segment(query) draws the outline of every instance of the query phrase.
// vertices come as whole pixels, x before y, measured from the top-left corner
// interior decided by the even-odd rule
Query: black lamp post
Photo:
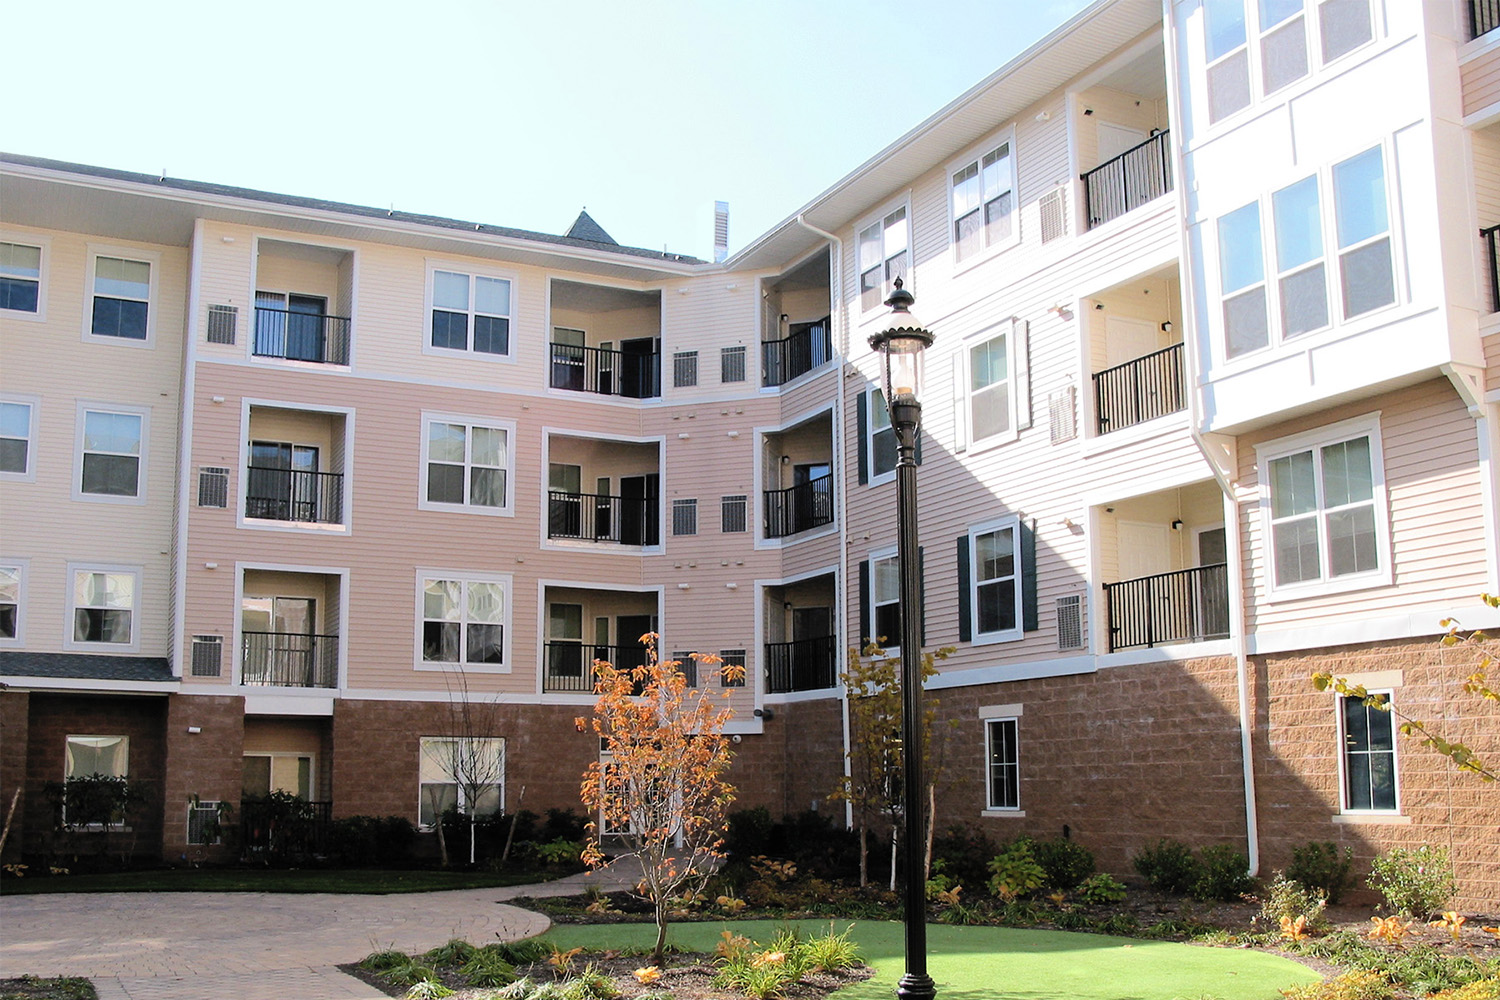
[[[920,381],[922,352],[933,343],[933,335],[908,311],[915,298],[897,278],[894,291],[885,303],[892,311],[885,328],[869,337],[869,345],[881,357],[884,395],[897,442],[898,550],[901,618],[900,633],[903,710],[904,856],[906,875],[904,907],[905,933],[905,971],[895,993],[902,1000],[933,1000],[936,986],[927,972],[925,881],[922,876],[925,822],[922,691],[920,656],[921,591],[917,565],[918,549],[915,451],[921,424]]]

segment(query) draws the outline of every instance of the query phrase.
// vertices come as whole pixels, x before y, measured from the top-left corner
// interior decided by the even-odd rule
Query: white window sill
[[[1413,821],[1410,816],[1393,813],[1343,813],[1332,815],[1331,821],[1337,824],[1346,825],[1411,825]]]
[[[1023,810],[984,809],[980,814],[982,818],[1026,818],[1027,813]]]

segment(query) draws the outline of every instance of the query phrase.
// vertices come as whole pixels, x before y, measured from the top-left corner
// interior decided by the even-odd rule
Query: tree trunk
[[[925,825],[926,829],[924,860],[924,883],[931,878],[931,874],[935,825],[935,784],[928,784],[928,805]]]
[[[520,803],[524,801],[526,787],[523,783],[520,790],[520,794],[516,803],[516,812],[512,814],[512,819],[500,860],[501,865],[507,863],[509,853],[511,849],[515,832],[520,809]]]
[[[655,904],[655,909],[657,929],[657,936],[652,956],[652,964],[658,968],[664,968],[665,962],[664,955],[667,932],[667,920],[666,901],[663,895],[658,893],[658,898]]]
[[[862,820],[859,829],[859,883],[861,888],[867,887],[869,883],[868,872],[868,827]]]
[[[429,786],[429,796],[435,816],[435,827],[440,853],[440,863],[443,868],[449,868],[450,862],[445,837],[443,817],[439,811],[440,801],[433,790],[433,786]]]

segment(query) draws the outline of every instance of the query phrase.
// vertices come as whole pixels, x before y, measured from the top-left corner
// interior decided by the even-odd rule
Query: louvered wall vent
[[[1049,412],[1050,438],[1052,444],[1073,439],[1076,435],[1076,389],[1070,386],[1049,395]]]
[[[1066,231],[1065,188],[1057,188],[1041,198],[1038,204],[1040,216],[1042,242],[1046,243],[1065,235]]]
[[[1083,640],[1081,614],[1081,595],[1071,595],[1057,598],[1056,603],[1058,650],[1074,650],[1083,648]]]
[[[222,663],[223,637],[218,635],[195,635],[192,642],[191,657],[191,675],[199,677],[221,677]]]
[[[198,506],[204,507],[227,508],[228,495],[228,469],[223,467],[199,467]]]
[[[237,307],[226,305],[209,305],[206,339],[210,343],[232,345],[236,343],[237,327]]]

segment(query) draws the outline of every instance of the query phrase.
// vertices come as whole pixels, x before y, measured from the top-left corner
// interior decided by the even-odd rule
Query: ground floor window
[[[986,720],[986,754],[987,766],[988,808],[1014,810],[1019,808],[1018,720],[1014,718]]]
[[[311,756],[291,753],[268,753],[264,754],[245,754],[243,760],[243,797],[249,799],[263,798],[273,792],[289,793],[308,801],[312,799],[313,760]]]
[[[1352,811],[1382,811],[1393,812],[1397,810],[1397,789],[1395,759],[1394,719],[1391,711],[1373,706],[1364,698],[1345,697],[1340,699],[1344,786],[1344,809]],[[1390,692],[1381,692],[1382,696],[1389,706]]]
[[[424,737],[420,741],[419,788],[419,813],[421,829],[433,829],[444,813],[453,809],[465,815],[496,815],[504,810],[505,742],[502,738]]]

